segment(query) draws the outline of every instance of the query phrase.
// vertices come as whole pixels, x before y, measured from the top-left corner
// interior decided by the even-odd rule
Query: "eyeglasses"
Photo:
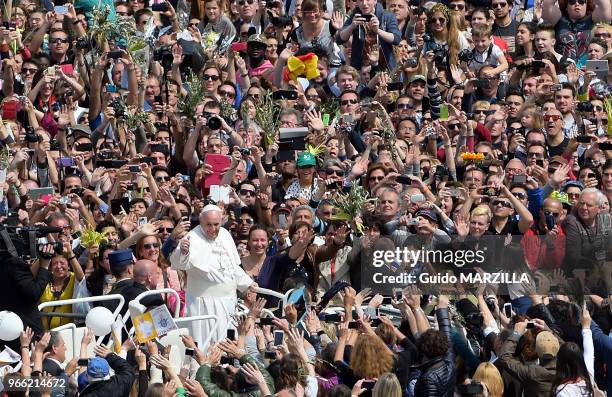
[[[544,115],[544,120],[547,121],[553,121],[555,122],[561,119],[561,116],[559,115]]]
[[[491,6],[493,9],[498,8],[503,8],[507,6],[507,3],[505,2],[501,2],[503,3],[492,3]]]
[[[508,208],[513,208],[511,203],[507,201],[503,200],[493,200],[491,204],[493,207],[498,206],[502,206]]]
[[[459,123],[455,123],[453,124],[449,124],[448,123],[447,128],[452,130],[454,129],[459,130],[461,128],[461,124]]]
[[[384,179],[386,177],[382,176],[377,176],[379,177],[370,177],[369,180],[380,181]]]
[[[159,228],[158,230],[159,232],[172,233],[172,231],[175,229],[173,228]]]
[[[35,74],[38,70],[37,68],[22,68],[22,74]]]
[[[253,197],[255,196],[255,192],[251,190],[245,189],[240,189],[239,192],[240,195],[248,196]]]
[[[577,4],[584,5],[588,2],[585,0],[570,0],[568,1],[569,5],[573,5]]]
[[[65,44],[69,42],[69,40],[67,39],[54,38],[56,39],[51,39],[50,42],[52,44]]]
[[[218,91],[219,95],[225,97],[230,98],[234,98],[235,96],[236,95],[232,92],[226,91]]]
[[[318,12],[319,14],[319,10],[314,10],[310,11],[302,11],[302,14],[305,16],[311,15],[313,16],[317,14]]]
[[[170,181],[171,178],[168,176],[157,176],[159,177],[155,177],[156,182],[161,182]]]
[[[555,217],[555,218],[559,216],[560,214],[560,213],[547,210],[544,210],[543,212],[545,216],[551,216],[551,215]]]
[[[569,198],[573,198],[571,199],[578,198],[579,198],[581,194],[580,192],[574,193],[568,193],[570,192],[566,193],[568,197]]]
[[[527,156],[529,157],[542,158],[544,157],[544,155],[543,153],[533,152],[528,152]]]
[[[218,81],[219,80],[219,76],[217,75],[212,75],[204,74],[203,76],[202,74],[202,79],[206,81],[210,80],[214,81]]]
[[[351,99],[347,100],[343,100],[339,103],[343,106],[345,106],[351,104],[357,104],[358,102],[358,100],[356,99]]]
[[[603,39],[607,39],[611,37],[610,33],[603,32],[605,33],[598,33],[594,34],[594,37]]]
[[[582,175],[582,178],[596,178],[596,174],[591,172],[592,173],[587,173]]]
[[[160,244],[158,243],[153,243],[149,244],[145,244],[142,246],[146,249],[151,249],[155,248],[156,249],[160,247]]]
[[[249,5],[254,3],[256,1],[254,0],[242,0],[238,1],[238,3],[239,6],[244,6],[246,2],[247,3],[249,4]]]
[[[437,17],[439,18],[433,17],[430,20],[430,22],[434,23],[438,23],[442,25],[445,24],[446,24],[446,19],[442,17]]]
[[[487,114],[487,110],[474,110],[474,112],[472,113],[477,114],[481,114],[485,115]]]
[[[327,169],[326,168],[325,172],[328,176],[329,175],[343,176],[343,172],[341,170]]]
[[[239,222],[241,224],[253,224],[254,222],[255,221],[251,218],[247,218],[245,219],[239,219],[238,223]]]
[[[455,4],[449,4],[449,8],[450,8],[454,10],[464,10],[465,8],[465,4],[457,3],[453,3]]]
[[[411,109],[414,107],[411,104],[407,103],[398,103],[396,106],[397,109]]]
[[[513,192],[512,194],[517,198],[522,200],[526,198],[528,196],[524,193],[520,192]]]

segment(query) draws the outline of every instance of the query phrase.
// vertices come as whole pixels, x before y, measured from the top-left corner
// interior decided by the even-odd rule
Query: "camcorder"
[[[63,229],[59,227],[41,226],[30,226],[26,227],[11,225],[10,218],[15,216],[9,215],[9,221],[0,225],[0,254],[7,254],[14,257],[20,258],[26,261],[38,258],[50,259],[54,255],[41,252],[41,249],[47,244],[38,244],[38,239],[45,236],[50,233],[60,233]],[[53,244],[54,253],[62,254],[62,242],[57,242]]]

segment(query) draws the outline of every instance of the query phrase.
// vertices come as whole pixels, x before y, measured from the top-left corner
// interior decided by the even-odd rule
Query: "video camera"
[[[46,254],[40,252],[38,242],[38,238],[43,237],[50,233],[60,233],[63,228],[46,226],[31,226],[25,227],[17,226],[13,226],[6,224],[0,224],[0,255],[5,254],[20,258],[26,261],[40,257],[45,257]],[[62,243],[54,243],[54,250],[57,254],[62,252]]]

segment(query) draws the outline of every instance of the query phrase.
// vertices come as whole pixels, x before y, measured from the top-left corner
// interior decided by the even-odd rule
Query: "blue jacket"
[[[399,44],[402,38],[395,15],[392,13],[384,10],[383,6],[379,3],[376,4],[375,14],[379,21],[379,28],[386,32],[392,33],[394,37],[393,43],[388,43],[379,38],[379,42],[380,48],[387,62],[390,71],[396,66],[396,60],[393,51],[393,45]],[[365,35],[362,29],[354,29],[352,38],[351,66],[359,71],[361,69],[364,57],[363,51],[365,42]],[[342,30],[351,25],[354,14],[352,14],[345,22]],[[337,34],[336,41],[339,45],[346,43],[340,38],[340,34]]]
[[[596,358],[602,359],[605,362],[607,370],[607,383],[605,388],[608,395],[612,395],[612,339],[602,331],[595,321],[592,321],[591,328]]]

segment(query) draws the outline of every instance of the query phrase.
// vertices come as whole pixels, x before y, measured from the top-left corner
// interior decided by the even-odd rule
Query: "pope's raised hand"
[[[187,255],[189,254],[189,250],[190,244],[189,237],[187,237],[182,240],[181,239],[180,247],[182,256],[183,255]]]

